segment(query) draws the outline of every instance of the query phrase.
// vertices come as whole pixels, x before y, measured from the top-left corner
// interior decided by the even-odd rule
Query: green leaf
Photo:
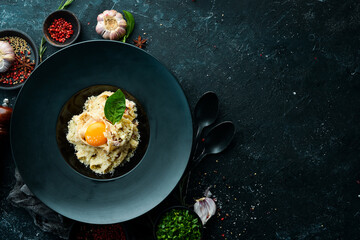
[[[115,124],[120,121],[126,108],[126,103],[125,96],[121,90],[119,89],[107,99],[105,105],[104,109],[105,117],[113,124]]]
[[[122,42],[126,42],[126,41],[131,34],[133,30],[135,25],[135,21],[133,16],[130,12],[123,10],[124,14],[127,24],[126,33],[122,40]]]
[[[39,49],[39,54],[40,62],[42,62],[44,52],[45,52],[47,47],[45,45],[46,41],[44,37],[42,37]]]
[[[66,8],[75,0],[66,0],[67,1],[64,0],[63,0],[58,8],[58,10],[61,10]],[[65,3],[63,2],[65,1]]]
[[[61,9],[63,5],[65,0],[62,0],[62,1],[57,10],[60,10]]]

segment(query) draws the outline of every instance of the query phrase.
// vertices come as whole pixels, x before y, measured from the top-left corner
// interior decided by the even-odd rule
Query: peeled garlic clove
[[[8,42],[4,41],[0,41],[0,72],[6,72],[10,67],[15,59],[15,55],[14,51],[12,47]]]
[[[208,220],[216,213],[216,205],[213,199],[212,199],[208,197],[205,197],[198,199],[194,205],[194,210],[200,218],[201,220],[203,225],[205,225]]]
[[[104,12],[98,15],[97,20],[98,22],[96,26],[96,32],[101,35],[104,39],[117,40],[121,39],[126,33],[126,29],[127,25],[126,21],[123,17],[123,15],[115,10],[105,10]]]

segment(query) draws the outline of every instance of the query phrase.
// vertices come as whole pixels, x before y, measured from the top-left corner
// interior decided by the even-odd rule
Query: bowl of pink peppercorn
[[[47,42],[52,45],[56,47],[62,47],[67,46],[75,42],[78,37],[80,33],[81,26],[79,21],[75,14],[67,10],[58,10],[51,13],[45,20],[43,26],[43,30],[44,36]]]

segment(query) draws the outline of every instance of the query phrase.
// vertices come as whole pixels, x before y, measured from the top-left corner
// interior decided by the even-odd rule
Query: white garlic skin
[[[0,41],[0,73],[5,72],[10,68],[12,64],[15,59],[15,54],[13,49],[11,45],[6,41]]]
[[[105,10],[104,12],[98,15],[97,19],[96,32],[101,35],[104,39],[117,40],[121,39],[126,33],[127,22],[126,21],[123,17],[123,15],[115,10]]]
[[[200,218],[201,220],[203,225],[205,225],[208,220],[216,213],[216,205],[213,199],[212,199],[208,197],[205,197],[198,199],[194,205],[194,210]]]

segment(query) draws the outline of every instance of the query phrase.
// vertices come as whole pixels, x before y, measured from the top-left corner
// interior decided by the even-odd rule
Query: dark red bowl
[[[45,20],[43,24],[43,30],[44,36],[47,42],[52,45],[56,47],[64,47],[69,45],[76,41],[80,33],[81,26],[79,21],[75,14],[70,11],[66,10],[58,10],[56,11],[51,13]],[[73,26],[73,33],[70,37],[70,38],[66,39],[65,42],[59,42],[55,40],[51,37],[49,32],[48,29],[54,21],[56,19],[60,19],[58,18],[62,18]]]
[[[78,240],[85,239],[90,240],[95,239],[99,239],[101,236],[103,240],[110,239],[125,240],[129,239],[128,236],[125,226],[121,223],[104,225],[90,224],[79,222],[75,222],[70,231],[69,238],[69,240]]]

